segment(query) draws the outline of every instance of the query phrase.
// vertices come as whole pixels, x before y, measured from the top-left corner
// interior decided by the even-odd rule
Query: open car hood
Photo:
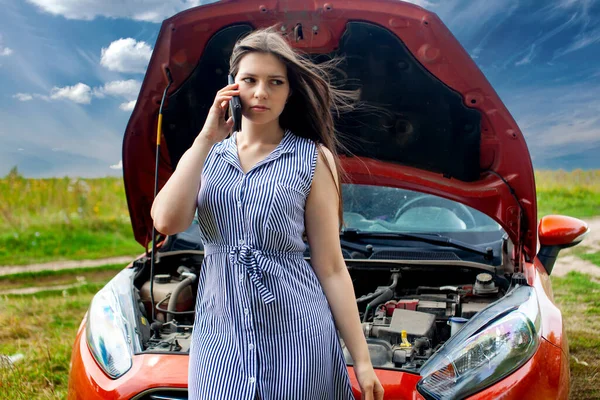
[[[124,180],[133,231],[137,241],[147,247],[153,230],[150,209],[153,201],[158,113],[162,95],[169,82],[167,69],[172,78],[163,109],[161,151],[159,157],[158,188],[165,184],[183,154],[200,131],[216,91],[227,84],[228,59],[236,39],[253,29],[279,24],[281,32],[290,36],[293,45],[313,57],[320,55],[341,55],[346,58],[338,77],[344,88],[361,89],[361,100],[370,106],[343,116],[335,122],[343,143],[349,151],[341,160],[351,182],[400,187],[449,198],[481,211],[499,222],[520,250],[531,259],[537,251],[535,182],[530,156],[523,136],[516,123],[490,84],[464,49],[436,15],[412,4],[393,0],[316,1],[312,0],[225,0],[181,12],[163,22],[135,107],[125,131],[123,149]]]

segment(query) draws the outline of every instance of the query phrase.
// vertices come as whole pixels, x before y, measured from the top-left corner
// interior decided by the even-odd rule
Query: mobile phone
[[[231,114],[233,118],[233,132],[240,131],[241,127],[242,110],[241,101],[239,96],[233,96],[229,103],[229,107]],[[228,76],[228,84],[232,84],[235,83],[235,79],[230,73]]]

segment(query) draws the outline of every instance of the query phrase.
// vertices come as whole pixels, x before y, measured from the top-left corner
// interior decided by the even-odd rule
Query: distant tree
[[[19,173],[17,165],[16,167],[15,165],[14,167],[12,167],[8,174],[7,174],[5,178],[12,180],[17,179],[21,179],[24,177]]]

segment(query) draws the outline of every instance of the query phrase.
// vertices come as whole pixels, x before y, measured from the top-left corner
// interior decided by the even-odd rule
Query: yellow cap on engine
[[[402,330],[401,333],[401,340],[400,347],[403,348],[409,348],[413,346],[408,342],[407,338],[407,334],[406,330]]]

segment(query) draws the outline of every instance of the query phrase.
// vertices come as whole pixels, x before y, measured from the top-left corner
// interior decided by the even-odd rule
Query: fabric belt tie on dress
[[[280,275],[279,266],[269,259],[269,256],[290,257],[298,256],[302,257],[302,252],[267,252],[256,249],[248,245],[232,246],[223,246],[206,244],[204,248],[206,256],[217,253],[228,253],[230,260],[232,264],[239,264],[244,267],[251,281],[257,289],[261,297],[265,304],[271,304],[275,299],[275,295],[263,284],[263,271],[276,275]]]

